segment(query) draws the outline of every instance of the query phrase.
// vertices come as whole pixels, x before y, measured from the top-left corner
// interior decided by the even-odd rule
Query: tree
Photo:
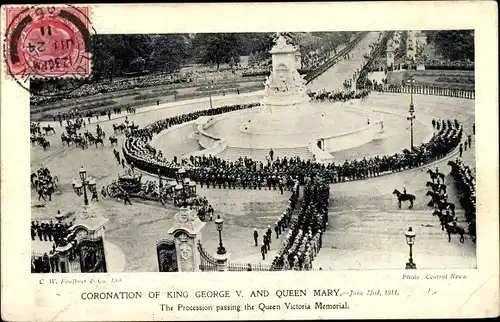
[[[189,51],[186,39],[183,35],[169,34],[171,35],[158,35],[154,41],[152,46],[153,50],[150,56],[151,69],[160,70],[169,73],[173,72],[179,69],[181,65],[188,56],[187,54]]]
[[[129,66],[129,70],[132,72],[141,72],[145,71],[146,64],[146,60],[141,57],[139,57],[130,62]]]
[[[440,31],[424,31],[427,38],[427,43],[435,43],[436,54],[443,56],[444,59],[455,60],[469,60],[474,61],[474,30],[442,30]]]
[[[231,69],[236,65],[235,58],[233,57],[232,56],[229,62],[229,65]]]
[[[250,55],[248,57],[248,66],[252,67],[253,66],[255,65],[255,58],[253,54],[254,53],[250,53]]]
[[[241,49],[238,34],[219,33],[217,34],[199,34],[195,35],[192,45],[193,45],[193,50],[195,51],[200,62],[206,64],[215,64],[218,70],[221,63],[228,63],[232,57],[239,57]]]
[[[131,63],[140,57],[149,57],[152,49],[151,44],[152,35],[97,35],[92,38],[93,70],[94,79],[99,79],[103,77],[109,77],[111,80],[114,75],[120,75],[128,71]],[[148,62],[144,59],[144,67],[146,67]]]

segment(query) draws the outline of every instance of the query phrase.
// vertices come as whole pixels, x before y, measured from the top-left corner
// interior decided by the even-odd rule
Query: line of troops
[[[312,269],[312,262],[322,246],[322,233],[325,231],[328,224],[328,211],[329,185],[320,178],[312,178],[304,187],[304,196],[301,207],[297,216],[293,216],[288,231],[278,252],[278,254],[273,260],[272,266],[274,270],[308,270]]]
[[[51,250],[49,254],[46,253],[42,256],[32,257],[31,264],[31,273],[56,273],[60,272],[59,261],[59,256],[57,252]]]
[[[226,189],[236,189],[236,186],[243,189],[247,188],[256,190],[257,189],[261,190],[263,186],[270,190],[279,190],[282,195],[286,186],[289,191],[291,188],[290,183],[292,182],[290,176],[279,175],[265,176],[268,177],[264,180],[265,175],[260,173],[251,173],[247,174],[228,171],[223,171],[219,173],[214,171],[198,173],[200,174],[194,176],[194,180],[197,180],[202,188],[205,186],[208,188],[217,188],[215,187]]]
[[[465,217],[469,227],[469,233],[474,243],[476,240],[476,182],[472,172],[469,166],[464,164],[459,158],[453,163],[449,162],[452,168],[451,174],[460,193],[460,201],[461,205],[465,211]]]
[[[68,222],[59,222],[55,223],[51,220],[47,222],[31,221],[31,237],[34,242],[37,236],[39,240],[45,242],[52,242],[52,249],[47,253],[45,252],[43,256],[36,256],[32,257],[31,268],[32,273],[51,273],[60,272],[59,263],[59,256],[56,250],[57,247],[62,246],[66,246],[73,238],[72,233],[70,230],[72,223]],[[60,214],[59,210],[57,214]]]
[[[276,239],[279,239],[280,235],[284,233],[285,231],[290,225],[292,214],[293,209],[295,209],[297,203],[299,192],[299,184],[297,180],[295,180],[294,187],[286,209],[275,223],[274,228]],[[266,232],[263,234],[260,251],[261,251],[262,259],[265,260],[265,257],[270,249],[270,245],[272,242],[272,229],[271,225],[268,225]],[[257,229],[254,229],[253,235],[255,246],[258,246],[258,239],[259,235]]]
[[[241,186],[258,188],[260,183],[262,187],[262,179],[266,182],[270,179],[271,183],[276,171],[300,179],[302,185],[305,177],[311,173],[318,173],[331,183],[349,180],[356,180],[378,175],[382,172],[389,171],[400,171],[408,167],[418,166],[431,161],[447,153],[458,145],[457,137],[461,136],[461,129],[453,131],[448,125],[454,122],[446,121],[446,126],[440,129],[439,133],[435,134],[431,142],[426,143],[405,154],[396,154],[392,156],[377,157],[359,160],[347,161],[343,164],[332,164],[324,165],[313,162],[300,160],[300,158],[282,159],[277,158],[275,162],[267,162],[277,169],[262,173],[260,180],[259,174],[253,171],[257,165],[255,161],[251,161],[254,165],[254,169],[248,166],[241,181],[241,164],[227,162],[215,157],[210,157],[219,162],[210,162],[208,169],[191,171],[187,168],[187,174],[190,179],[204,184],[217,185],[232,187]],[[129,163],[133,162],[136,167],[150,173],[158,173],[165,177],[175,177],[178,166],[176,161],[159,160],[156,156],[158,152],[148,144],[144,144],[144,140],[150,140],[153,132],[156,133],[172,124],[170,119],[155,122],[155,123],[137,131],[134,135],[139,135],[139,139],[126,141],[127,152],[123,154]],[[226,106],[226,109],[200,111],[179,116],[179,121],[189,121],[193,117],[204,115],[213,115],[233,109]],[[240,182],[236,184],[234,180],[237,172],[240,176]],[[234,109],[248,108],[238,105]],[[208,179],[205,172],[209,172]]]
[[[475,124],[474,122],[472,129],[472,134],[468,134],[467,136],[462,143],[459,144],[459,155],[461,158],[463,153],[465,150],[466,152],[468,147],[471,148],[472,140],[472,136],[473,135],[475,135]],[[432,119],[432,127],[438,130],[452,127],[452,121],[450,120],[440,120]],[[457,130],[460,126],[460,123],[455,118],[454,123],[454,125]]]
[[[466,240],[464,236],[465,232],[463,228],[456,223],[458,219],[455,212],[455,208],[454,204],[448,202],[448,196],[446,192],[447,188],[446,184],[440,182],[439,176],[435,185],[429,184],[429,181],[427,186],[433,186],[433,192],[428,192],[432,197],[431,201],[429,202],[429,206],[433,206],[434,208],[432,215],[438,217],[440,221],[442,231],[446,231],[448,235],[448,241],[451,242],[451,234],[459,234],[461,244]],[[440,173],[438,168],[436,166],[436,174]],[[442,178],[444,181],[444,174],[442,174]],[[432,173],[431,178],[432,180]]]
[[[31,239],[36,241],[36,236],[41,241],[53,242],[55,247],[62,245],[64,238],[69,234],[69,229],[72,225],[71,223],[67,223],[59,222],[55,223],[51,220],[47,222],[31,221]]]

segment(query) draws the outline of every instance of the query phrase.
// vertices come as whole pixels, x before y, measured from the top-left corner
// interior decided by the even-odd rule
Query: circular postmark
[[[91,31],[95,32],[90,23],[88,7],[78,7],[67,5],[59,6],[7,7],[6,12],[6,20],[7,24],[4,47],[4,57],[8,73],[18,84],[34,95],[53,97],[70,93],[84,84],[84,80],[91,76],[92,63],[91,56]],[[28,86],[29,83],[36,86]],[[41,82],[45,86],[40,86]]]

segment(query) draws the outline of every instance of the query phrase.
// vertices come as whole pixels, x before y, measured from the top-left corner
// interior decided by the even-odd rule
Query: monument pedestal
[[[219,272],[223,272],[228,271],[228,257],[229,257],[227,253],[222,255],[216,253],[214,256],[215,260],[216,258],[217,271]]]

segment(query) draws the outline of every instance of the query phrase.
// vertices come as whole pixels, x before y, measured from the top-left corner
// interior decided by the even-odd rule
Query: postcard
[[[499,315],[498,152],[498,18],[494,2],[435,2],[260,3],[206,4],[9,5],[2,7],[1,128],[2,318],[9,321],[216,320],[263,319],[438,318],[493,317]]]

